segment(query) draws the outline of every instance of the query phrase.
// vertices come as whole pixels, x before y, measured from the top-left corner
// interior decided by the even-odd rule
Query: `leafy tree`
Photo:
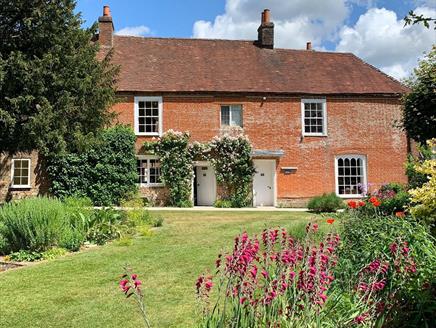
[[[87,139],[110,122],[112,115],[108,109],[115,99],[114,85],[117,68],[109,63],[109,58],[102,61],[97,60],[98,45],[92,42],[97,27],[95,23],[90,29],[81,29],[82,20],[79,14],[74,13],[76,0],[37,0],[33,1],[21,0],[0,0],[0,151],[12,151],[38,149],[44,156],[77,150],[79,142]]]
[[[404,27],[405,26],[410,25],[420,24],[422,23],[426,28],[430,28],[430,23],[433,22],[434,28],[435,30],[436,28],[436,19],[431,17],[425,17],[425,16],[421,14],[421,15],[416,14],[412,9],[404,19],[405,23]]]
[[[429,139],[436,137],[436,47],[434,46],[430,52],[426,56],[419,64],[418,68],[415,69],[410,79],[406,82],[412,91],[404,97],[404,105],[403,126],[411,138],[424,144]]]

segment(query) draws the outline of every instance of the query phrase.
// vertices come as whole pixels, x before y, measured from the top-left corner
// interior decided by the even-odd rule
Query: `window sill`
[[[160,183],[156,184],[138,184],[138,187],[141,188],[159,188],[164,187],[164,184],[163,183]]]
[[[328,135],[326,134],[304,134],[301,136],[306,137],[328,137]]]
[[[138,136],[152,136],[156,137],[157,135],[157,137],[160,136],[160,133],[143,133],[135,132],[135,135]]]
[[[338,194],[336,193],[337,196],[344,199],[360,199],[366,197],[360,194],[358,195],[352,194],[346,195]]]
[[[29,185],[10,185],[10,189],[29,189],[32,187]]]

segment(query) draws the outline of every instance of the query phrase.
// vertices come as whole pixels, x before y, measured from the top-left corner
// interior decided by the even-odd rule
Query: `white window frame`
[[[220,114],[220,126],[223,127],[239,127],[243,128],[243,105],[241,104],[222,104],[221,103],[219,112]],[[241,125],[233,125],[229,124],[229,125],[222,124],[222,107],[224,106],[228,106],[229,108],[229,123],[231,123],[232,119],[231,112],[233,111],[231,110],[232,106],[240,106],[240,113],[241,121]]]
[[[31,159],[25,158],[15,158],[17,159],[12,159],[11,172],[11,188],[22,189],[32,188],[31,187]],[[28,184],[25,185],[19,184],[20,185],[14,184],[14,180],[15,162],[18,161],[27,161],[28,163]]]
[[[336,195],[339,197],[348,199],[355,198],[361,198],[365,196],[362,194],[341,194],[339,193],[339,189],[338,176],[339,178],[338,169],[338,160],[340,159],[344,159],[348,158],[351,159],[353,158],[362,160],[363,176],[362,183],[365,187],[367,184],[367,158],[365,155],[355,154],[341,154],[343,155],[339,155],[335,156],[335,161],[334,165],[335,173],[335,187]]]
[[[328,135],[327,132],[327,104],[326,99],[322,98],[316,99],[307,98],[305,99],[301,99],[301,121],[302,135],[305,136],[314,136],[325,137]],[[321,103],[322,105],[323,121],[323,132],[321,133],[315,133],[305,132],[305,104],[308,103]]]
[[[157,96],[151,97],[146,97],[140,96],[142,97],[134,97],[134,130],[136,135],[141,136],[162,136],[163,126],[163,101],[162,97],[155,97]],[[158,120],[159,118],[158,127],[158,132],[139,132],[139,102],[142,101],[157,101],[158,103]]]
[[[150,183],[150,173],[149,166],[150,160],[160,160],[160,158],[156,156],[142,155],[136,156],[137,161],[138,160],[147,160],[147,168],[148,166],[147,173],[148,177],[147,178],[148,183],[138,183],[138,186],[141,187],[160,187],[164,186],[163,182],[159,183]],[[162,176],[161,174],[161,178],[162,180]]]

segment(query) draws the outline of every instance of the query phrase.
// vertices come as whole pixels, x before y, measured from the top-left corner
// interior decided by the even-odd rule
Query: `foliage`
[[[430,28],[430,22],[433,22],[435,31],[436,29],[436,19],[431,17],[427,17],[422,14],[421,15],[417,14],[412,10],[411,10],[407,13],[409,14],[404,17],[405,25],[403,26],[411,25],[420,24],[422,23],[426,28]]]
[[[19,262],[31,262],[38,261],[43,259],[43,256],[41,252],[38,252],[26,250],[19,250],[21,251],[14,252],[8,255],[8,257],[10,261]]]
[[[15,252],[21,250],[27,250],[41,252],[46,250],[53,246],[57,246],[70,226],[63,203],[55,199],[45,198],[40,198],[31,198],[5,204],[0,210],[0,220],[4,225],[2,233],[7,242],[7,248],[0,250],[2,253]]]
[[[368,292],[367,288],[376,282],[380,283],[376,290],[360,309],[360,314],[369,320],[366,315],[383,322],[388,326],[396,326],[391,322],[396,321],[401,317],[407,318],[406,322],[415,322],[420,326],[429,321],[428,310],[435,306],[434,301],[429,301],[428,292],[436,272],[436,254],[435,241],[425,228],[410,217],[383,216],[375,214],[371,215],[354,210],[342,217],[343,226],[341,235],[342,243],[339,249],[339,260],[336,272],[337,285],[349,293],[357,286],[362,293]],[[381,311],[373,307],[377,305],[384,307]],[[362,279],[363,273],[370,275]]]
[[[380,213],[386,215],[390,215],[394,214],[398,212],[404,212],[409,204],[410,203],[410,199],[409,195],[403,186],[399,184],[395,183],[389,183],[384,185],[378,190],[371,194],[366,198],[376,197],[381,203],[379,207]]]
[[[42,253],[42,258],[45,260],[52,260],[58,258],[58,257],[66,255],[68,252],[65,248],[55,247],[52,248]]]
[[[100,210],[96,210],[90,220],[87,224],[87,240],[98,245],[102,245],[111,240],[119,238],[122,236],[122,232],[126,229],[124,217],[120,212],[113,209],[102,209]]]
[[[223,199],[231,202],[232,207],[245,207],[251,204],[250,194],[252,181],[255,171],[251,157],[252,147],[247,137],[241,134],[234,136],[225,133],[223,136],[214,137],[210,144],[210,151],[209,158],[215,170],[217,182],[221,184],[225,194]]]
[[[71,153],[59,156],[50,159],[48,164],[47,171],[52,182],[51,190],[54,195],[61,198],[71,196],[88,197],[96,205],[107,205],[117,204],[128,194],[137,191],[136,181],[137,177],[136,166],[135,148],[134,147],[136,138],[132,129],[126,126],[119,125],[103,131],[95,143],[82,153]]]
[[[410,190],[411,200],[414,205],[411,209],[412,214],[417,218],[425,222],[430,225],[431,230],[435,233],[436,229],[435,222],[436,224],[436,159],[431,159],[423,162],[422,164],[416,165],[415,169],[419,173],[428,176],[428,181],[424,183],[421,187]],[[436,146],[436,139],[428,143],[430,147]]]
[[[424,183],[428,181],[427,175],[417,172],[415,167],[427,160],[432,158],[432,150],[430,147],[426,147],[426,145],[421,145],[417,145],[418,154],[416,157],[411,154],[408,155],[408,159],[406,163],[406,173],[408,180],[409,188],[414,188],[421,187]]]
[[[232,206],[232,202],[231,200],[223,199],[217,199],[214,203],[214,207],[221,208],[231,208]]]
[[[335,234],[330,234],[320,243],[313,242],[310,235],[316,233],[318,228],[318,224],[310,224],[306,226],[307,237],[301,242],[294,240],[285,229],[274,229],[264,230],[260,240],[256,237],[250,239],[246,233],[236,237],[232,253],[220,254],[216,262],[216,275],[201,274],[196,282],[197,296],[203,307],[203,314],[202,327],[315,327],[328,320],[323,311],[326,302],[329,289],[333,280],[333,271],[336,261],[336,251],[339,241],[339,236]],[[212,299],[211,290],[215,285],[217,289],[216,296]]]
[[[77,151],[80,146],[80,142],[91,138],[95,132],[110,122],[112,116],[108,109],[115,99],[114,87],[117,68],[110,63],[110,56],[103,61],[97,60],[98,44],[91,42],[97,28],[96,24],[86,30],[81,28],[83,21],[79,14],[74,13],[76,0],[30,1],[19,0],[15,1],[0,0],[0,55],[0,151],[10,151],[38,149],[42,154],[50,156],[68,151]]]
[[[124,236],[115,241],[115,244],[118,246],[124,246],[122,247],[131,246],[133,244],[133,240],[131,236]]]
[[[151,226],[155,228],[160,227],[162,227],[164,222],[164,218],[161,216],[153,216],[152,218],[151,216],[148,222]]]
[[[141,287],[142,283],[138,278],[138,274],[131,273],[131,270],[126,268],[125,272],[122,276],[122,280],[119,283],[120,288],[124,295],[128,298],[133,296],[133,298],[139,309],[143,319],[145,327],[151,328],[146,310],[144,299],[144,295]]]
[[[159,156],[161,165],[161,173],[162,181],[169,190],[169,205],[179,207],[192,207],[191,194],[191,186],[193,174],[193,154],[190,150],[189,141],[190,136],[188,132],[176,132],[168,129],[158,141],[144,143],[144,148]]]
[[[317,196],[311,199],[308,204],[308,209],[312,211],[317,213],[326,212],[334,212],[344,207],[344,203],[343,200],[334,193],[329,193],[331,194],[324,194],[320,196]]]
[[[412,92],[405,94],[404,99],[403,126],[411,138],[421,143],[425,143],[427,139],[436,138],[436,115],[433,113],[436,106],[436,46],[434,46],[424,59],[420,61],[418,68],[415,69],[413,74],[408,83]]]

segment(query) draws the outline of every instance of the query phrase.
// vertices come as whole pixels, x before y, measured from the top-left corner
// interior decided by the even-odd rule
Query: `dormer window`
[[[134,115],[135,121],[135,135],[156,136],[160,136],[162,133],[162,97],[135,97]]]

